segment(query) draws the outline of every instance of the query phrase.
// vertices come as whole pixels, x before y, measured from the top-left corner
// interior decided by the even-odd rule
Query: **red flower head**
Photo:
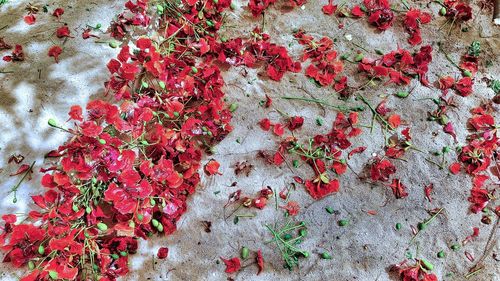
[[[53,46],[49,49],[48,54],[49,57],[54,57],[56,63],[60,62],[59,61],[59,56],[62,52],[62,48],[61,47],[56,45],[57,46]]]
[[[230,274],[238,271],[241,269],[241,264],[240,259],[236,257],[229,259],[225,259],[221,257],[221,259],[224,263],[226,266],[226,268],[225,272]]]

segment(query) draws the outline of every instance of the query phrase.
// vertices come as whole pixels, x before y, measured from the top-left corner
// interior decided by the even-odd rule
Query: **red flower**
[[[469,77],[464,77],[462,78],[456,82],[455,86],[455,90],[458,91],[459,95],[463,96],[464,97],[468,96],[473,92],[472,85],[473,87],[473,82],[471,78]]]
[[[384,159],[385,160],[381,160],[377,157],[371,165],[370,170],[370,175],[372,180],[375,181],[387,181],[391,175],[395,173],[396,169],[394,165],[388,160]]]
[[[337,179],[333,179],[323,180],[318,178],[312,181],[308,179],[305,183],[305,185],[306,189],[312,198],[316,199],[317,200],[322,198],[332,193],[337,192],[338,192],[339,188],[339,182]]]
[[[71,34],[70,36],[70,31],[68,27],[65,25],[56,30],[56,36],[59,38],[64,38],[68,37],[72,38]]]
[[[252,200],[252,204],[255,208],[262,209],[266,206],[267,202],[267,198],[262,196]]]
[[[216,174],[223,175],[219,171],[220,164],[215,160],[214,159],[210,159],[206,165],[204,166],[204,170],[207,175],[211,176]]]
[[[257,275],[258,275],[263,271],[264,267],[264,261],[261,250],[259,249],[257,252],[256,261],[258,266],[258,270]]]
[[[159,259],[163,259],[167,258],[169,250],[167,247],[161,247],[158,249],[157,256]]]
[[[399,199],[408,196],[408,193],[406,192],[406,188],[401,182],[399,179],[393,179],[393,180],[390,186],[396,198]]]
[[[432,192],[434,187],[432,183],[430,184],[429,185],[424,187],[424,192],[426,197],[429,202],[432,202],[431,192]]]
[[[394,114],[390,116],[389,116],[388,120],[387,120],[390,126],[394,129],[400,126],[401,122],[401,118],[398,114]]]
[[[221,257],[221,259],[224,263],[226,266],[225,272],[230,274],[239,271],[241,268],[241,264],[240,259],[236,257],[229,259],[225,259]]]
[[[72,106],[71,106],[69,114],[70,118],[70,119],[79,121],[83,121],[82,108],[78,105],[74,105]]]
[[[355,5],[351,11],[351,15],[355,17],[361,17],[365,15],[365,14],[359,5]]]
[[[56,46],[53,46],[49,49],[48,54],[49,57],[54,57],[56,63],[60,62],[59,61],[59,56],[62,52],[62,48],[60,46],[54,45]]]
[[[460,163],[456,162],[452,163],[449,167],[449,171],[453,174],[456,175],[460,172],[461,168],[461,167]]]
[[[58,20],[60,20],[60,18],[64,13],[64,9],[62,8],[56,8],[53,13],[52,15],[55,17],[57,17]]]
[[[294,216],[298,214],[300,210],[300,206],[298,202],[294,201],[290,201],[284,206],[280,206],[280,208],[285,209],[290,216]],[[281,193],[280,194],[281,196]]]
[[[427,13],[423,12],[417,9],[411,9],[406,13],[405,18],[403,23],[405,28],[411,36],[408,40],[410,44],[414,46],[420,44],[422,40],[420,34],[420,24],[428,24],[431,20],[431,15]]]
[[[328,0],[328,4],[323,6],[322,9],[323,13],[327,15],[331,15],[336,12],[337,6],[335,5],[333,5],[333,0]]]
[[[284,125],[277,123],[279,124],[275,124],[273,128],[273,133],[277,135],[278,136],[282,136],[284,133],[284,127],[285,129]]]
[[[304,118],[299,116],[292,116],[294,117],[290,117],[288,125],[289,130],[292,131],[301,127],[302,127],[304,120]]]
[[[30,14],[25,16],[24,17],[24,22],[29,25],[31,25],[35,24],[36,20],[36,18],[34,14]]]
[[[262,119],[259,123],[260,127],[265,131],[269,131],[272,124],[271,123],[269,119],[267,118]]]

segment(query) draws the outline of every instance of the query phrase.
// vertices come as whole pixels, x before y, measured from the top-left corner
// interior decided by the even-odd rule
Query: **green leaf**
[[[49,274],[50,278],[55,280],[58,279],[58,273],[54,271],[49,271]]]

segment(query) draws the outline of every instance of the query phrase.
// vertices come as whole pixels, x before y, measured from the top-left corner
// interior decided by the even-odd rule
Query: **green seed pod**
[[[132,221],[129,221],[129,227],[134,228],[135,228],[136,225],[134,221],[130,220]]]
[[[443,147],[442,151],[443,153],[447,153],[451,151],[451,148],[447,146]]]
[[[344,54],[340,56],[341,61],[342,60],[345,60],[349,58],[349,54]]]
[[[166,86],[164,82],[162,81],[160,81],[159,84],[160,88],[165,89]]]
[[[121,251],[120,254],[120,255],[124,257],[128,255],[129,254],[125,251]]]
[[[395,230],[400,230],[402,227],[401,223],[396,223],[395,228],[397,229]]]
[[[163,232],[164,228],[162,224],[161,223],[157,226],[157,230],[160,232]]]
[[[118,47],[118,43],[114,41],[112,41],[108,43],[109,47],[113,48],[113,49]]]
[[[76,205],[74,205],[73,204],[72,209],[74,212],[78,212],[79,211],[79,207]]]
[[[31,271],[32,270],[35,268],[35,263],[34,265],[33,261],[29,261],[28,263],[28,267]]]
[[[159,223],[156,219],[152,219],[152,224],[156,229],[159,225]]]
[[[157,205],[156,204],[156,200],[155,202],[154,198],[150,198],[150,204],[153,206]]]
[[[444,258],[445,256],[445,254],[443,250],[442,250],[438,252],[437,255],[438,258]]]
[[[89,207],[85,207],[87,208],[85,210],[87,214],[90,214],[92,211],[93,210]]]
[[[447,117],[444,115],[442,115],[439,120],[439,122],[441,125],[445,125],[447,124],[449,120],[448,117]]]
[[[426,229],[427,225],[426,223],[420,222],[417,226],[420,231],[421,229],[421,231]]]
[[[233,2],[231,2],[230,7],[233,11],[234,10],[236,9],[236,4]]]
[[[444,16],[446,15],[447,11],[448,10],[444,7],[442,7],[439,12],[439,15]]]
[[[302,243],[304,241],[302,239],[298,239],[296,240],[295,240],[294,244],[297,245]]]
[[[299,231],[299,235],[302,237],[305,237],[307,234],[307,230],[306,229],[302,229]]]
[[[106,140],[102,139],[99,139],[99,143],[103,145],[107,144],[106,143]]]
[[[378,49],[375,49],[375,53],[379,55],[384,55],[384,52]]]
[[[194,74],[198,73],[198,69],[196,67],[192,66],[191,69]]]
[[[230,111],[232,112],[236,111],[237,107],[238,109],[238,104],[234,103],[232,103],[229,108]]]
[[[309,253],[304,251],[303,253],[302,251],[302,255],[306,258],[309,257],[310,254]]]
[[[464,70],[463,73],[464,76],[468,77],[472,77],[472,73],[468,70]]]
[[[58,273],[54,271],[49,271],[49,277],[54,280],[57,280],[58,278]]]
[[[358,62],[362,61],[363,57],[364,59],[364,55],[363,53],[359,53],[355,56],[354,61]]]
[[[156,7],[158,15],[159,13],[161,16],[164,12],[164,7],[162,5],[158,5]]]
[[[101,23],[97,23],[95,27],[95,29],[99,29],[103,26],[102,25]]]
[[[456,244],[452,244],[450,248],[454,251],[456,251],[460,249],[460,245]]]
[[[338,223],[338,225],[344,227],[342,226],[347,226],[349,223],[349,221],[347,220],[339,220]]]
[[[326,259],[332,259],[332,257],[328,252],[324,252],[321,254],[321,258]]]
[[[290,240],[292,237],[293,236],[289,234],[285,234],[283,237],[284,240]]]
[[[228,38],[224,36],[222,37],[221,38],[221,42],[225,42],[224,43],[228,41]]]
[[[45,251],[45,249],[43,245],[40,245],[38,248],[38,252],[40,255],[44,255]]]
[[[114,259],[118,259],[119,257],[119,255],[117,254],[111,254],[111,257]]]
[[[424,267],[430,271],[432,271],[434,267],[434,265],[428,261],[422,258],[423,259],[420,259],[421,262]]]
[[[173,114],[175,118],[176,116],[176,118],[180,116],[180,113],[175,111]]]
[[[409,96],[409,92],[403,91],[398,91],[395,95],[400,98],[405,98]]]
[[[84,235],[87,239],[88,238],[91,236],[87,233],[89,232],[84,231]]]
[[[214,5],[215,4],[218,4],[218,0],[213,0]]]
[[[249,256],[249,249],[246,247],[242,247],[241,252],[240,254],[242,259],[247,259]]]
[[[292,163],[294,168],[298,168],[299,166],[299,161],[297,160],[293,160],[293,162]]]
[[[323,119],[322,119],[318,117],[317,119],[316,117],[316,123],[318,126],[322,126],[324,123]]]
[[[48,124],[49,126],[57,128],[58,127],[57,124],[56,120],[52,118],[51,117],[48,121]]]
[[[149,145],[148,141],[146,140],[142,140],[139,142],[143,145]]]
[[[332,207],[329,206],[324,209],[328,212],[326,213],[333,214],[334,210]]]
[[[211,20],[207,20],[207,22],[206,20],[207,26],[212,27],[214,26],[214,24]]]
[[[98,223],[97,224],[97,228],[102,231],[106,231],[108,230],[108,226],[105,224],[101,222],[100,222]]]
[[[94,177],[93,176],[91,180],[93,184],[96,184],[97,182],[97,178]]]

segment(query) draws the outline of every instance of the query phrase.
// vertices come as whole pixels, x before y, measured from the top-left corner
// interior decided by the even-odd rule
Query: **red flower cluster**
[[[312,168],[315,174],[314,178],[309,180],[303,180],[299,177],[296,177],[296,181],[305,185],[307,192],[315,199],[320,199],[334,192],[337,192],[339,188],[339,180],[329,175],[328,170],[334,171],[336,175],[344,174],[347,168],[346,160],[341,158],[343,150],[350,148],[352,143],[348,140],[361,134],[362,130],[355,125],[358,123],[358,114],[354,112],[346,116],[342,113],[338,113],[332,129],[328,134],[322,135],[317,135],[311,139],[309,145],[301,145],[296,138],[290,136],[281,141],[277,151],[272,158],[268,157],[268,162],[278,165],[284,163],[286,154],[297,155]],[[360,151],[351,154],[360,153],[365,150],[357,148]],[[289,126],[290,131],[295,129]],[[304,121],[301,117],[300,124]],[[261,121],[261,127],[263,122]]]
[[[233,65],[244,65],[250,67],[255,67],[258,62],[263,62],[266,66],[267,75],[273,80],[280,81],[286,71],[297,72],[301,71],[301,66],[299,62],[293,62],[288,53],[287,49],[283,46],[277,45],[269,41],[270,39],[269,35],[261,32],[259,28],[255,28],[252,33],[252,38],[244,41],[240,38],[230,40],[214,47],[214,56],[216,56],[219,61]]]
[[[117,105],[98,100],[87,103],[85,118],[80,106],[73,106],[69,114],[71,120],[75,122],[75,128],[66,130],[73,135],[69,141],[48,155],[58,160],[42,178],[42,185],[47,188],[46,193],[31,197],[40,210],[30,212],[29,219],[33,222],[14,225],[15,217],[6,216],[0,242],[7,254],[5,260],[17,266],[29,265],[33,269],[23,280],[67,279],[73,280],[91,272],[102,281],[113,280],[128,273],[128,254],[136,253],[138,237],[145,239],[154,234],[169,234],[176,230],[176,222],[186,210],[186,200],[200,182],[201,155],[204,149],[223,139],[231,130],[231,113],[224,103],[222,88],[224,82],[217,67],[211,63],[211,57],[202,57],[198,51],[191,56],[184,56],[186,48],[193,48],[189,42],[195,36],[186,28],[174,32],[178,48],[166,53],[156,48],[157,43],[147,38],[134,39],[135,46],[124,46],[117,57],[107,64],[112,77],[106,84],[107,90],[117,98]],[[129,1],[126,6],[129,11],[135,13],[133,23],[145,24],[146,1],[139,1],[137,5]],[[207,6],[204,12],[220,22],[222,15],[217,11],[218,6]],[[165,18],[156,23],[162,26],[182,26],[175,18]],[[12,60],[22,58],[22,48],[19,47]],[[186,15],[199,14],[190,8],[186,8]],[[51,49],[51,54],[57,58],[59,50]],[[51,120],[48,125],[61,128],[55,121]],[[217,171],[211,163],[209,171]],[[218,38],[214,27],[212,37]],[[255,206],[261,205],[256,199]],[[165,256],[164,250],[159,256]]]
[[[421,24],[428,24],[431,20],[431,16],[429,13],[423,12],[417,9],[410,9],[405,15],[403,23],[406,30],[411,36],[408,40],[409,43],[414,46],[420,44],[422,41],[420,27]]]
[[[428,262],[421,260],[417,260],[416,264],[412,266],[406,264],[407,260],[399,264],[391,266],[391,271],[394,271],[398,273],[402,281],[438,281],[437,276],[429,272],[431,268],[425,267]]]
[[[408,51],[404,49],[398,49],[387,54],[376,60],[367,58],[364,58],[358,65],[359,70],[367,73],[370,78],[381,78],[388,77],[389,79],[388,83],[394,83],[398,85],[408,85],[413,77],[416,76],[420,77],[420,80],[423,85],[428,86],[429,84],[426,75],[428,71],[428,65],[432,60],[432,46],[422,46],[419,51],[413,55]]]
[[[469,199],[471,203],[471,212],[477,213],[484,209],[493,196],[491,191],[484,187],[486,182],[490,177],[487,171],[491,165],[498,165],[495,155],[500,146],[500,139],[498,136],[498,129],[495,124],[495,120],[491,114],[489,107],[486,105],[481,107],[476,108],[472,110],[473,115],[468,122],[468,126],[472,132],[468,137],[468,144],[462,148],[461,152],[458,157],[467,174],[473,176],[473,184]],[[460,166],[455,165],[453,169],[458,172]]]
[[[15,47],[11,54],[12,55],[7,55],[3,57],[3,60],[7,62],[20,61],[24,61],[25,56],[24,55],[23,49],[21,45],[15,45]],[[5,44],[4,47],[4,49],[10,49],[11,47],[9,45]]]
[[[357,5],[352,9],[351,14],[356,17],[362,17],[365,13],[369,16],[368,20],[370,24],[376,27],[382,31],[386,30],[392,26],[394,19],[394,14],[391,9],[390,4],[388,0],[363,0],[364,7],[362,8]]]
[[[306,46],[302,57],[302,61],[311,60],[311,64],[307,68],[305,72],[307,77],[313,78],[318,83],[323,86],[328,86],[334,83],[333,88],[339,93],[345,90],[347,86],[347,77],[343,76],[337,82],[335,79],[339,73],[343,71],[344,67],[343,62],[337,59],[337,53],[333,48],[334,43],[330,38],[324,37],[317,41],[311,36],[305,34],[304,30],[298,30],[294,35],[300,44]]]
[[[147,13],[147,8],[148,0],[138,0],[134,4],[132,1],[128,1],[125,5],[127,9],[126,11],[119,14],[116,18],[111,24],[108,30],[113,38],[118,40],[122,40],[130,31],[131,27],[138,26],[147,27],[150,23],[150,18]]]
[[[455,21],[462,21],[462,22],[471,20],[472,18],[472,9],[467,3],[457,0],[445,0],[443,4],[446,10],[445,17],[446,17],[450,20]]]
[[[251,12],[254,17],[257,17],[263,13],[270,5],[274,4],[278,1],[276,0],[250,0],[248,4],[248,6]],[[307,1],[308,0],[287,0],[287,4],[292,7],[300,6],[304,5]]]

